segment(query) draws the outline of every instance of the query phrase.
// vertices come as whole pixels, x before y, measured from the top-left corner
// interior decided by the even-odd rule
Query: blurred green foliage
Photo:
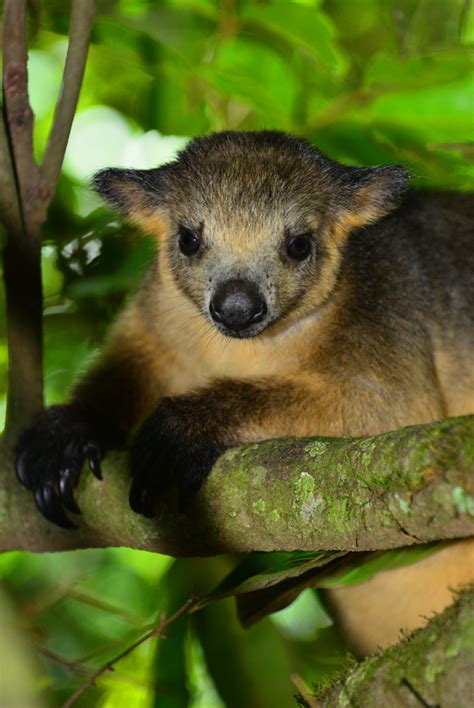
[[[466,190],[474,187],[474,100],[473,75],[474,11],[470,0],[127,0],[98,0],[98,14],[83,88],[58,190],[44,233],[43,251],[46,393],[49,404],[63,399],[69,386],[98,347],[108,322],[140,279],[155,252],[151,241],[136,236],[102,208],[87,186],[91,173],[109,165],[149,167],[168,161],[190,136],[213,130],[277,128],[304,135],[331,157],[354,164],[402,162],[411,168],[417,185]],[[90,671],[131,643],[164,611],[172,611],[196,586],[208,593],[231,568],[229,559],[178,561],[145,553],[112,549],[35,557],[17,552],[0,558],[3,591],[0,610],[5,615],[14,605],[17,629],[38,648],[41,664],[32,669],[39,705],[59,706]],[[78,705],[195,707],[292,705],[290,673],[296,672],[309,684],[323,682],[345,662],[345,650],[313,595],[307,592],[291,607],[245,632],[238,626],[230,599],[207,607],[190,620],[184,618],[168,629],[168,639],[150,640],[104,676],[83,697]],[[35,115],[35,141],[38,158],[43,152],[58,93],[66,48],[69,2],[49,0],[31,25],[30,92]],[[7,357],[5,340],[0,340],[0,411],[4,406]],[[0,304],[0,335],[4,333],[4,302]]]

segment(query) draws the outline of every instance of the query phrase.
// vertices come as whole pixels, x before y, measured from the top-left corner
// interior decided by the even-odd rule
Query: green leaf
[[[412,564],[446,547],[445,541],[436,543],[392,550],[367,553],[356,553],[342,554],[317,566],[309,567],[310,563],[306,565],[306,570],[298,574],[289,575],[280,581],[260,588],[238,593],[236,599],[239,618],[244,626],[249,626],[263,617],[287,606],[307,587],[325,589],[367,581],[377,573],[386,570],[390,570]],[[246,585],[251,588],[251,579]],[[256,586],[259,580],[258,575]]]
[[[465,13],[466,3],[462,0],[450,0],[446,2],[442,0],[417,0],[407,26],[404,41],[404,46],[408,52],[432,50],[440,50],[445,47],[455,46],[459,43],[462,33],[462,19]]]
[[[283,129],[291,127],[291,116],[298,88],[296,78],[288,62],[284,60],[274,48],[265,47],[253,39],[241,36],[237,36],[222,44],[217,48],[212,64],[202,64],[195,69],[196,76],[219,93],[223,100],[231,99],[245,101],[256,112],[262,124],[278,126]]]
[[[435,543],[386,551],[359,553],[332,552],[262,553],[251,554],[241,563],[219,584],[215,590],[203,598],[197,607],[203,607],[212,602],[232,595],[236,596],[239,619],[244,626],[249,626],[268,614],[278,611],[289,605],[306,588],[328,588],[363,582],[379,572],[412,564],[447,546],[443,541]]]
[[[335,30],[329,18],[320,10],[313,6],[309,7],[305,5],[284,0],[271,0],[263,4],[250,2],[244,4],[239,15],[244,22],[243,27],[244,32],[259,36],[259,28],[274,35],[276,39],[283,39],[296,49],[305,51],[327,70],[336,75],[343,73],[347,66],[343,55],[337,45]]]
[[[159,639],[155,656],[153,676],[154,686],[154,696],[153,705],[162,708],[186,708],[190,698],[187,684],[186,645],[189,628],[189,618],[185,613],[171,624],[167,630],[165,638]],[[189,598],[190,592],[185,570],[182,562],[178,561],[173,564],[160,584],[160,589],[166,599],[165,604],[169,616]]]
[[[375,54],[371,59],[366,68],[363,84],[364,87],[376,93],[386,93],[392,91],[403,91],[430,87],[434,85],[439,86],[471,76],[472,70],[472,58],[465,49],[457,49],[452,51],[406,58],[390,56],[382,52]]]
[[[211,605],[192,615],[193,628],[202,647],[207,669],[227,708],[241,708],[248,705],[254,708],[267,708],[267,706],[291,705],[294,692],[290,677],[292,666],[290,659],[291,646],[283,637],[276,626],[269,619],[245,632],[239,624],[231,600]],[[228,565],[228,561],[222,558],[216,558],[205,562],[201,560],[188,562],[188,573],[192,573],[194,582],[201,585],[210,581],[214,583]],[[209,705],[203,701],[199,705]]]
[[[291,578],[297,578],[309,570],[322,567],[333,560],[345,556],[345,552],[320,551],[322,552],[299,552],[289,553],[285,552],[253,553],[246,557],[217,587],[212,593],[208,595],[199,603],[199,607],[212,601],[233,595],[252,592],[265,589]]]
[[[316,587],[320,589],[326,589],[361,583],[369,580],[376,574],[383,571],[392,570],[414,564],[442,550],[450,543],[441,541],[432,543],[395,549],[373,553],[358,563],[354,553],[350,563],[341,570],[337,570],[332,574],[330,573],[318,580]]]
[[[473,119],[474,99],[472,89],[472,69],[470,74],[459,79],[438,85],[433,82],[430,86],[414,91],[400,92],[379,96],[370,107],[370,115],[373,120],[391,122],[400,127],[406,126],[415,131],[422,131],[426,142],[438,141],[443,142],[450,141],[471,140],[473,132]],[[368,111],[360,110],[360,115]]]
[[[198,13],[190,8],[168,6],[161,4],[156,6],[145,15],[130,17],[122,15],[116,17],[116,21],[126,27],[140,32],[145,35],[150,37],[178,57],[192,64],[200,60],[204,52],[209,38],[216,31],[216,23],[202,13]]]

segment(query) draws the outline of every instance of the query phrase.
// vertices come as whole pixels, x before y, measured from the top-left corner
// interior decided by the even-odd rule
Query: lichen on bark
[[[104,462],[104,480],[100,483],[85,472],[76,496],[84,513],[78,518],[79,530],[65,533],[43,520],[34,505],[31,495],[17,484],[11,465],[11,455],[4,444],[0,455],[0,549],[59,550],[73,547],[122,545],[181,556],[212,555],[223,552],[314,550],[376,550],[474,535],[474,416],[465,416],[432,424],[412,427],[369,438],[294,438],[271,440],[230,450],[220,458],[196,499],[183,511],[179,511],[174,493],[160,501],[155,519],[147,520],[133,513],[128,506],[129,481],[126,454],[110,454]]]

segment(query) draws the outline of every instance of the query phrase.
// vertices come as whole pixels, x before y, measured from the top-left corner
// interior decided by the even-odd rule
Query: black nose
[[[230,330],[238,332],[247,328],[251,325],[262,321],[267,311],[266,304],[256,285],[249,281],[241,279],[231,279],[220,285],[217,289],[210,302],[210,313],[214,321],[222,324]]]

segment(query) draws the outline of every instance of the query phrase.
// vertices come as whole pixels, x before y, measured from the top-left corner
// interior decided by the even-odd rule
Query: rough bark
[[[330,549],[353,550],[377,550],[443,539],[474,536],[474,416],[465,416],[432,424],[407,428],[378,436],[356,439],[301,438],[273,440],[230,450],[219,460],[198,496],[185,512],[179,512],[173,495],[162,500],[155,519],[147,520],[131,512],[128,505],[128,478],[125,453],[110,455],[104,466],[104,482],[99,482],[85,472],[76,497],[83,511],[78,531],[64,532],[45,522],[35,508],[31,497],[8,472],[9,456],[5,444],[0,462],[3,479],[0,483],[0,549],[18,548],[36,551],[117,545],[156,551],[178,556],[211,555],[223,552]]]
[[[60,173],[61,167],[78,101],[88,53],[90,33],[95,19],[95,0],[73,0],[71,4],[71,11],[68,50],[64,70],[61,91],[56,108],[54,122],[49,137],[40,171],[43,198],[47,201],[52,198]]]
[[[61,90],[44,158],[40,167],[35,161],[33,135],[34,116],[28,96],[28,75],[27,0],[5,0],[2,18],[3,102],[0,123],[0,221],[5,228],[7,240],[3,253],[3,275],[5,291],[7,319],[7,336],[9,356],[6,434],[13,438],[20,428],[30,422],[43,405],[42,340],[41,230],[56,186],[78,98],[85,66],[90,34],[95,12],[95,0],[72,0],[69,43]]]
[[[315,700],[314,705],[326,708],[345,706],[357,708],[398,708],[402,706],[437,706],[441,708],[467,708],[473,705],[474,691],[474,674],[472,670],[474,663],[474,586],[460,595],[456,603],[431,620],[427,626],[411,635],[398,645],[378,655],[367,659],[350,672],[323,697]]]
[[[7,429],[17,428],[23,423],[28,423],[42,406],[42,296],[40,254],[40,235],[41,221],[38,210],[39,201],[37,187],[38,171],[33,152],[33,114],[28,98],[27,42],[26,24],[27,0],[4,0],[2,47],[3,69],[3,99],[2,132],[0,139],[2,182],[7,182],[9,188],[1,203],[0,219],[6,227],[7,241],[3,254],[3,274],[6,303],[8,349],[9,353],[7,419]]]

